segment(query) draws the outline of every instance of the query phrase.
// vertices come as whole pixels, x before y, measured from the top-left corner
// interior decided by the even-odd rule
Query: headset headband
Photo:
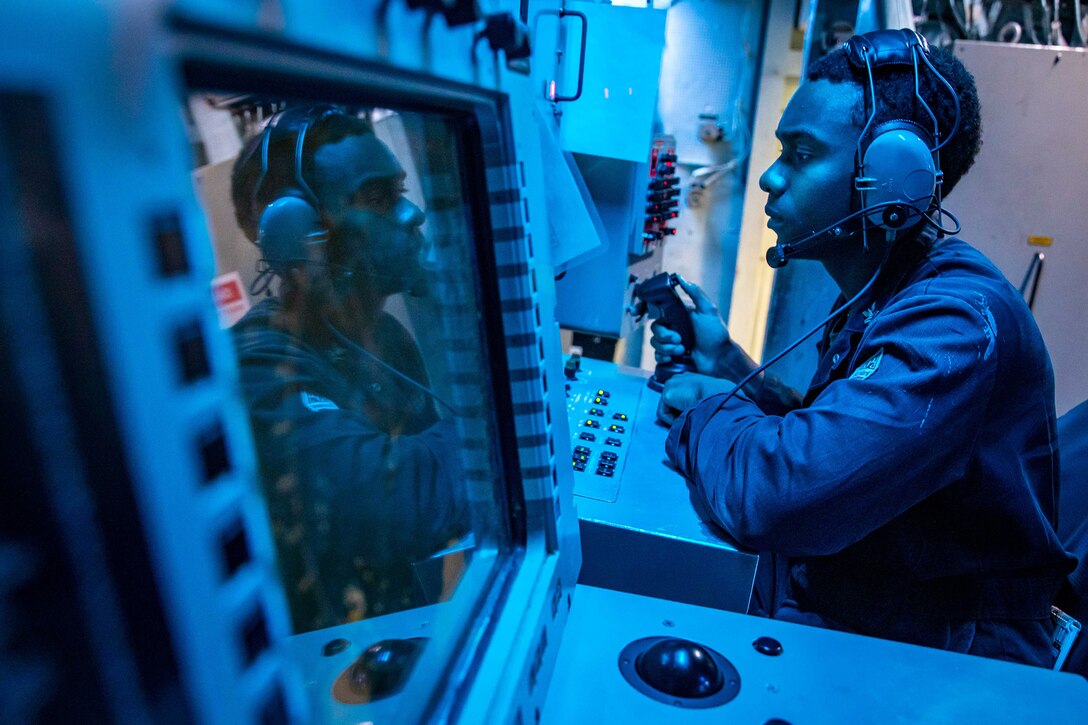
[[[315,209],[320,207],[319,201],[302,174],[302,159],[307,132],[315,125],[334,115],[344,115],[344,110],[329,103],[315,106],[304,106],[288,108],[276,114],[268,123],[262,133],[262,140],[260,145],[261,161],[261,173],[252,193],[253,206],[258,206],[259,195],[270,170],[269,155],[270,147],[281,139],[288,139],[294,135],[293,175],[296,188]]]
[[[852,37],[844,43],[844,49],[851,64],[859,68],[871,67],[876,68],[887,66],[913,66],[916,61],[916,50],[928,55],[929,45],[925,38],[913,30],[905,29],[893,29],[876,31]]]

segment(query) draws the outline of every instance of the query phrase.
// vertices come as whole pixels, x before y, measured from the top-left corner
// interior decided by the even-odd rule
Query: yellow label
[[[1052,246],[1053,238],[1049,236],[1035,235],[1029,235],[1027,239],[1028,244],[1034,246]]]
[[[802,51],[804,48],[804,30],[800,28],[795,28],[791,31],[790,44],[790,50],[797,51]]]

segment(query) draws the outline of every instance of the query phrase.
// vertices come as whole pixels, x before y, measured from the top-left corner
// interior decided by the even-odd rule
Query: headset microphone
[[[784,267],[790,259],[802,253],[809,252],[829,240],[841,238],[844,234],[842,223],[845,219],[839,222],[829,230],[825,230],[811,234],[796,242],[789,242],[775,245],[766,251],[766,260],[769,266],[775,269]]]
[[[852,236],[858,229],[846,230],[846,222],[861,216],[860,229],[867,249],[869,229],[883,230],[886,237],[907,231],[922,218],[931,222],[928,213],[935,205],[938,216],[944,213],[941,202],[941,185],[943,180],[938,152],[958,130],[960,113],[958,97],[928,58],[928,43],[918,33],[908,30],[881,30],[850,38],[843,46],[849,64],[864,71],[870,114],[857,140],[853,189],[859,196],[861,210],[799,240],[776,245],[766,252],[766,262],[773,268],[782,268],[792,258],[811,251],[825,242]],[[915,96],[920,107],[932,121],[932,130],[910,119],[898,118],[876,123],[878,100],[873,68],[896,66],[912,70],[915,82]],[[940,139],[936,116],[917,90],[920,64],[925,66],[949,92],[956,109],[952,128],[946,138]]]
[[[880,227],[886,231],[889,237],[917,216],[924,216],[922,211],[898,200],[892,200],[869,205],[838,220],[821,230],[812,233],[798,240],[777,244],[766,251],[766,260],[769,266],[776,269],[784,267],[790,259],[804,253],[810,252],[828,241],[838,241],[858,233],[861,229],[848,229],[860,216],[870,220],[875,217],[881,220]]]

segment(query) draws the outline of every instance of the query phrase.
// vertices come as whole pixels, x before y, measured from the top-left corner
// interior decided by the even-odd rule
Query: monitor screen
[[[472,122],[459,114],[199,88],[185,98],[194,158],[193,179],[214,247],[215,271],[210,283],[221,323],[233,340],[239,394],[247,410],[262,495],[274,541],[279,573],[295,634],[329,630],[321,641],[335,641],[344,626],[454,601],[478,601],[513,540],[505,456],[498,410],[507,405],[502,336],[488,288],[487,225],[476,197],[487,185],[474,178]],[[366,702],[369,693],[352,690],[350,671],[335,696],[343,702]],[[468,613],[459,622],[441,618],[442,628],[469,628]],[[382,639],[380,627],[362,638]]]

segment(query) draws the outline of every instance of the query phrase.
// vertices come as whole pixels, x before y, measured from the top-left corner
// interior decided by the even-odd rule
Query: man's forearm
[[[767,413],[781,415],[800,406],[802,402],[802,396],[798,391],[787,385],[776,376],[765,371],[755,377],[744,386],[744,393]],[[717,357],[712,375],[739,382],[752,373],[759,366],[741,347],[729,340],[722,352]]]

